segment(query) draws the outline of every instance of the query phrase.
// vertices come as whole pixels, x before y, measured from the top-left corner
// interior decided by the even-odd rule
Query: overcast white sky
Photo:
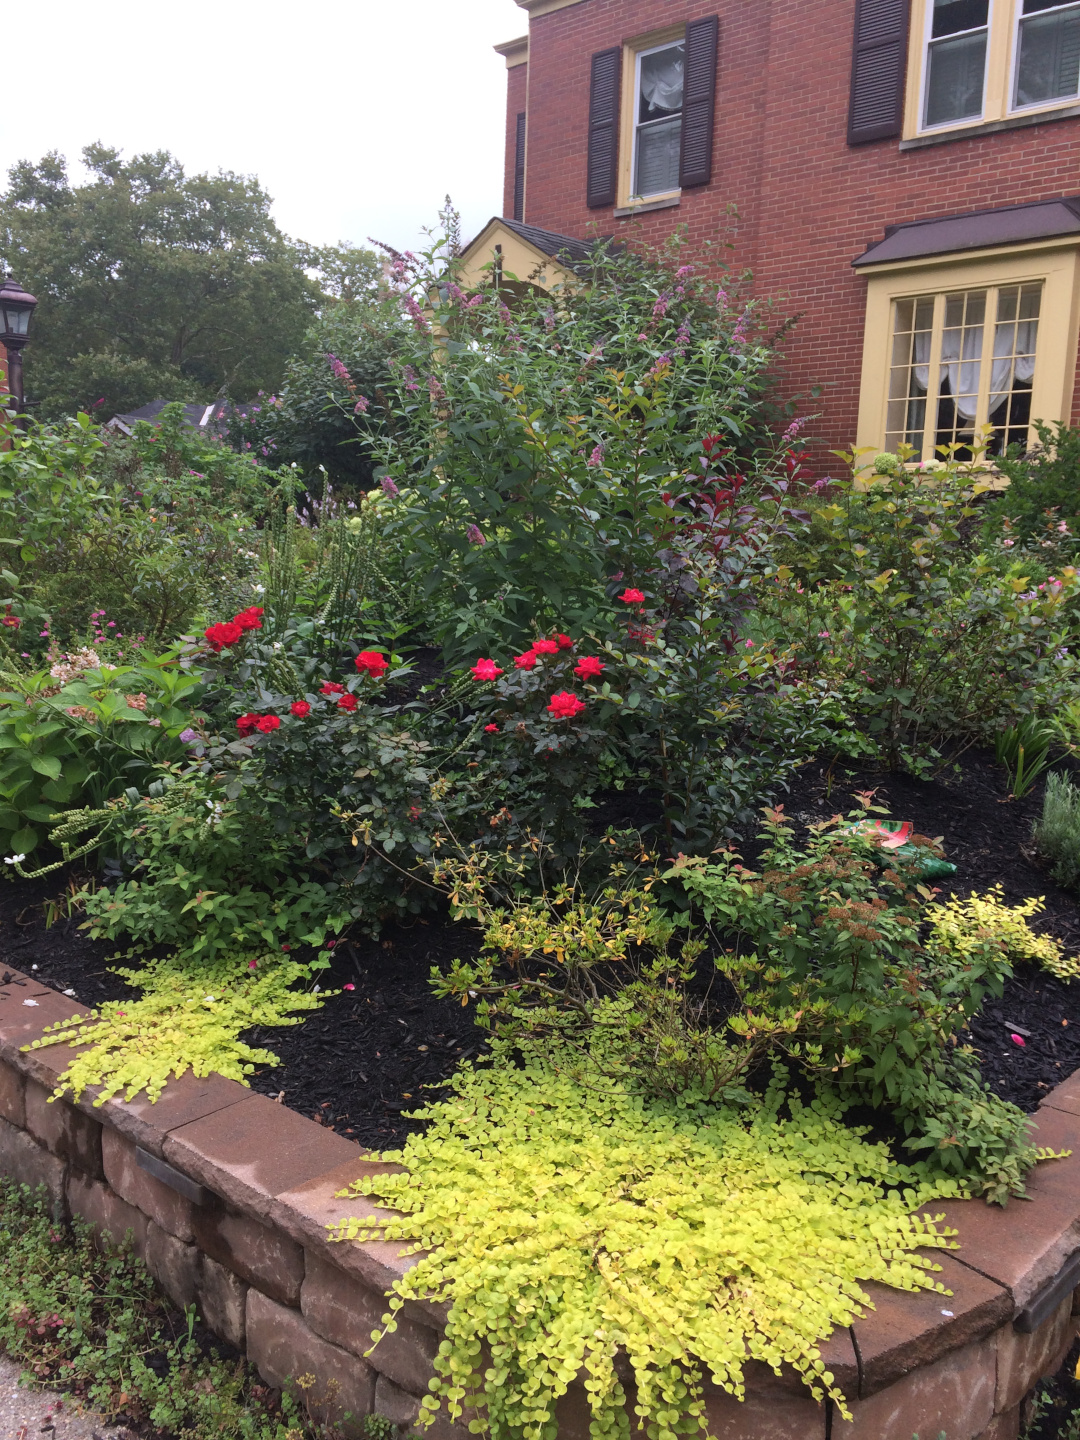
[[[509,0],[195,0],[37,0],[8,13],[8,47],[29,58],[25,73],[12,79],[19,99],[5,106],[0,124],[0,174],[14,162],[56,149],[67,156],[74,176],[81,147],[98,139],[129,154],[165,148],[191,173],[222,169],[257,175],[274,200],[274,216],[287,234],[315,243],[363,242],[369,234],[401,248],[413,247],[449,192],[462,213],[466,239],[501,208],[506,71],[491,45],[527,32],[527,14]]]

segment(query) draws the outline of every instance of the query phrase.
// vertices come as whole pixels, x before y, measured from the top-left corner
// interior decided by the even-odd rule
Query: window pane
[[[937,38],[986,26],[988,19],[989,0],[935,0],[933,14],[932,37]]]
[[[677,116],[640,127],[637,139],[637,158],[634,193],[640,196],[662,193],[679,188],[679,178],[682,118]]]
[[[913,300],[900,300],[895,305],[893,345],[886,424],[886,448],[892,450],[903,442],[922,452],[926,419],[926,395],[929,378],[929,362],[934,303],[932,296]]]
[[[934,125],[978,116],[982,112],[986,46],[986,32],[982,31],[955,39],[936,42],[929,49],[925,124]]]
[[[1017,443],[1027,448],[1041,289],[1039,283],[1021,286],[1003,287],[999,292],[993,347],[988,420],[995,428],[995,434],[989,448],[990,453],[998,453],[1010,444]]]
[[[684,47],[681,43],[641,56],[639,64],[639,123],[660,119],[681,112],[683,104]]]
[[[1015,103],[1019,106],[1033,104],[1077,95],[1080,76],[1080,5],[1024,20],[1021,27]]]
[[[973,441],[980,381],[987,296],[985,291],[973,291],[947,295],[942,343],[935,446]]]

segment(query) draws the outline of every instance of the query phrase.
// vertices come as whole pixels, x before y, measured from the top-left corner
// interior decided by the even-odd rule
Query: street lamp
[[[7,352],[8,388],[15,401],[17,414],[22,416],[24,408],[24,394],[22,364],[22,351],[27,342],[30,321],[37,303],[36,298],[21,289],[9,275],[0,288],[0,338]]]

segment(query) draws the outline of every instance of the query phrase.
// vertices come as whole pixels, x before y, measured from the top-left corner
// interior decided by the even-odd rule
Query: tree
[[[118,151],[97,143],[81,152],[91,176],[84,186],[70,183],[64,158],[52,151],[37,163],[21,161],[10,169],[8,190],[0,199],[0,261],[39,298],[33,342],[26,352],[27,397],[47,417],[96,406],[105,415],[131,409],[155,398],[194,401],[226,394],[243,399],[276,385],[319,305],[320,289],[307,272],[313,252],[282,235],[270,216],[270,198],[255,179],[226,172],[189,176],[166,150],[122,160]]]

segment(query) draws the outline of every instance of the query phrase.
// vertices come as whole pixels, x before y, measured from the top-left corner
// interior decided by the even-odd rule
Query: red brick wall
[[[506,141],[505,153],[503,215],[512,218],[514,213],[514,188],[517,116],[526,110],[526,101],[528,81],[528,64],[520,64],[509,69],[507,73],[508,91],[507,96]]]
[[[846,130],[855,0],[811,6],[800,0],[686,0],[684,8],[668,0],[588,0],[538,18],[531,23],[526,222],[571,235],[625,233],[630,225],[645,239],[661,239],[686,222],[692,242],[735,240],[729,263],[734,271],[752,268],[754,293],[776,299],[781,314],[803,317],[785,343],[784,378],[789,393],[823,386],[822,399],[804,401],[804,410],[824,412],[813,428],[827,450],[855,440],[865,284],[851,269],[851,260],[882,235],[886,225],[942,214],[1049,198],[1080,192],[1080,120],[1059,121],[902,152],[895,140],[848,148]],[[631,222],[585,205],[586,138],[590,57],[594,52],[675,20],[713,14],[721,16],[713,179],[709,186],[684,192],[679,208],[653,212]],[[725,215],[729,202],[738,207],[737,223]]]

